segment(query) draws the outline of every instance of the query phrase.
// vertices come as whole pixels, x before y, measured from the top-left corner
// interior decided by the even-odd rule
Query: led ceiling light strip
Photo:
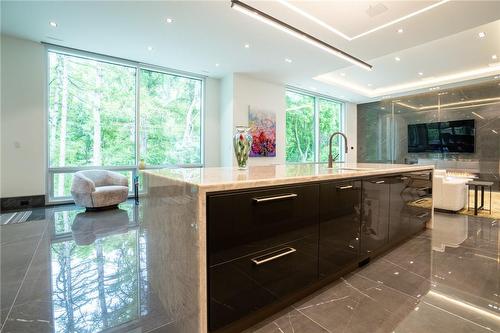
[[[493,98],[488,98],[471,100],[456,102],[441,104],[432,105],[420,107],[418,107],[408,104],[401,102],[395,102],[396,104],[419,111],[440,108],[444,108],[456,106],[460,106],[470,104],[474,104],[472,105],[468,105],[467,107],[477,106],[478,105],[472,103],[480,103],[489,102],[500,101],[500,97],[495,97]],[[484,119],[483,117],[479,115],[474,112],[471,112],[482,119]],[[498,104],[496,103],[488,103],[491,104]]]
[[[327,52],[351,63],[367,70],[371,70],[373,66],[327,43],[292,26],[265,13],[238,0],[231,0],[231,7],[236,10],[273,27],[289,34],[309,44],[317,47]]]
[[[500,65],[496,66],[490,66],[468,71],[435,77],[424,80],[414,81],[402,84],[374,89],[368,89],[362,86],[340,78],[335,77],[330,73],[313,77],[313,79],[330,84],[339,85],[357,92],[367,97],[372,98],[418,89],[426,88],[438,84],[447,84],[472,79],[483,77],[487,75],[496,74],[500,71]]]
[[[318,24],[332,32],[340,36],[349,41],[359,38],[374,32],[385,28],[403,21],[437,7],[446,3],[451,0],[443,0],[431,5],[389,22],[359,34],[353,37],[350,37],[321,20],[308,13],[287,1],[288,0],[278,0],[278,2],[299,14]]]

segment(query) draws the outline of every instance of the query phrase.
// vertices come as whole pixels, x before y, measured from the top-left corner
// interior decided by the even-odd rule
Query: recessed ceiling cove
[[[281,4],[297,13],[305,18],[338,35],[349,41],[362,37],[379,30],[402,23],[406,20],[442,5],[443,5],[451,0],[431,1],[391,1],[386,3],[371,1],[352,1],[350,2],[338,1],[327,2],[276,0]]]

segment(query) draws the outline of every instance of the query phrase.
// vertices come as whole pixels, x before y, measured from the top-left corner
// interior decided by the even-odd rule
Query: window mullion
[[[319,153],[320,151],[320,140],[319,111],[319,105],[318,98],[316,95],[314,98],[314,132],[315,130],[314,137],[314,146],[315,154],[314,161],[319,163],[320,159]]]
[[[136,152],[135,161],[135,165],[137,169],[141,156],[141,152],[140,133],[140,67],[136,65],[136,70],[135,85],[136,83],[135,92],[135,134],[135,154]]]

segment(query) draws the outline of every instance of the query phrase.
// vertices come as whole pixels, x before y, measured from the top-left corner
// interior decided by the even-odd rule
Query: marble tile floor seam
[[[389,289],[404,296],[409,297],[413,299],[418,300],[420,299],[420,297],[411,295],[406,293],[402,291],[387,285],[380,281],[375,281],[369,278],[358,273],[354,273],[358,276],[374,283],[380,284]]]
[[[421,278],[426,280],[430,281],[432,280],[426,277],[416,273],[396,263],[382,257],[380,259],[406,271],[406,272],[410,272],[409,273],[417,276]]]
[[[329,333],[333,333],[331,331],[319,323],[302,311],[296,309],[297,311],[305,317],[312,321],[315,324],[320,327],[324,330]]]
[[[0,332],[2,332],[5,326],[9,319],[9,317],[18,297],[22,289],[27,277],[36,254],[45,234],[47,231],[48,225],[45,225],[44,229],[39,238],[37,244],[34,251],[31,256],[30,261],[21,281],[21,283],[18,288],[16,292],[15,296],[12,302],[0,328]]]

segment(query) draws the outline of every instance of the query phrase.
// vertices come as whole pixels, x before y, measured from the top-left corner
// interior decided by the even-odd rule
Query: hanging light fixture
[[[335,47],[315,37],[292,26],[269,15],[261,11],[238,0],[231,0],[231,7],[236,10],[273,27],[289,34],[320,49],[367,70],[372,70],[372,66],[369,64]]]

